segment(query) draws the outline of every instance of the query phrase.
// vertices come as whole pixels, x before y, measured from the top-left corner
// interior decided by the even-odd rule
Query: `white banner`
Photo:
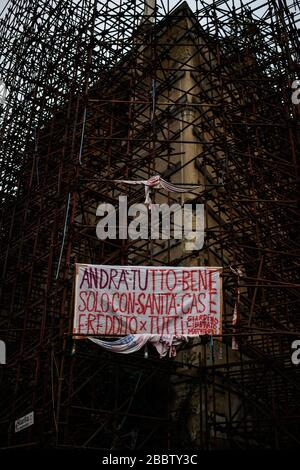
[[[76,264],[75,309],[73,331],[74,335],[121,336],[130,334],[179,335],[218,335],[222,333],[222,299],[221,268],[211,267],[177,267],[113,266]]]

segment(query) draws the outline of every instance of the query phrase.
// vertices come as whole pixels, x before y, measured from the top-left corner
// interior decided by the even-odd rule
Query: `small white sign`
[[[28,414],[22,417],[15,421],[15,432],[18,432],[34,424],[34,413],[33,411]]]

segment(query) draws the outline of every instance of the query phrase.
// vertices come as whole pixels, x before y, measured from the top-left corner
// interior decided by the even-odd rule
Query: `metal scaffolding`
[[[171,10],[164,2],[129,0],[100,2],[96,0],[12,0],[7,6],[0,24],[0,76],[9,90],[7,102],[0,107],[1,137],[0,175],[1,207],[0,237],[1,291],[0,336],[7,344],[7,365],[2,368],[0,430],[2,447],[29,446],[110,449],[203,448],[288,448],[299,444],[299,370],[291,361],[291,343],[300,336],[299,303],[299,143],[299,106],[291,101],[291,85],[300,75],[299,46],[300,6],[298,0],[196,2],[194,11],[183,1]],[[158,360],[153,352],[146,359],[141,352],[126,357],[105,352],[87,340],[74,342],[72,331],[75,262],[100,264],[213,265],[223,266],[223,335],[212,342],[204,336],[182,347],[176,359]],[[184,201],[205,205],[206,232],[204,249],[187,252],[182,243],[172,240],[99,240],[96,235],[96,207],[103,201],[117,206],[119,194],[127,194],[129,203],[144,201],[142,188],[119,188],[114,179],[145,179],[157,173],[176,184],[188,183],[200,187],[185,195]],[[14,421],[34,410],[35,425],[15,434]],[[184,202],[177,195],[158,192],[157,201]]]

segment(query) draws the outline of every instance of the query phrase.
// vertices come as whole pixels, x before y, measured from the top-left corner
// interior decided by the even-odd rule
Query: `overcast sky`
[[[2,11],[4,7],[8,2],[7,0],[0,0],[0,12]],[[176,4],[177,2],[178,4],[178,0],[169,0],[170,9],[171,8]],[[193,7],[195,3],[195,0],[186,0],[187,2],[188,3]],[[164,0],[165,5],[167,5],[167,0]],[[99,0],[99,2],[102,1],[102,2],[106,0]],[[160,1],[162,0],[157,0]],[[118,0],[114,0],[116,1]]]
[[[5,6],[7,5],[8,1],[6,0],[0,0],[0,14]],[[170,9],[176,4],[178,3],[178,0],[169,0],[169,3]],[[189,5],[190,5],[193,10],[195,6],[195,0],[186,0]],[[235,0],[235,4],[237,5],[241,2],[239,0]],[[167,6],[168,2],[168,0],[163,0],[166,6]],[[262,2],[265,0],[258,0],[258,2]],[[106,0],[99,0],[99,2],[102,1],[102,2]],[[162,2],[160,1],[162,0],[158,0],[158,3]],[[199,5],[201,1],[202,0],[199,0]],[[114,0],[116,1],[118,0]]]
[[[164,2],[166,6],[169,4],[170,9],[176,4],[178,3],[178,0],[157,0],[158,4],[162,1]],[[6,0],[0,0],[0,13],[1,13],[3,9],[9,2]],[[186,0],[193,10],[195,9],[195,0]],[[227,4],[232,4],[233,1],[234,1],[235,5],[238,6],[240,5],[240,0],[233,0],[229,0]],[[265,3],[266,0],[256,0],[256,4],[257,6]],[[293,0],[287,0],[287,1],[288,6],[293,4]],[[212,0],[206,0],[206,3],[212,3]],[[106,1],[104,0],[99,0],[99,3]],[[201,4],[201,0],[199,0],[199,8]],[[114,0],[115,2],[120,1],[118,0]],[[247,0],[246,1],[243,3],[247,3]],[[76,0],[72,0],[75,1],[76,3]]]
[[[2,11],[7,2],[7,0],[0,0],[0,13]]]

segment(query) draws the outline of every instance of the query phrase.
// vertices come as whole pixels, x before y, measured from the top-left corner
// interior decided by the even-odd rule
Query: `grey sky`
[[[0,13],[4,7],[7,3],[7,0],[0,0]],[[169,0],[170,6],[170,8],[178,2],[178,0]],[[194,0],[185,0],[190,4],[191,4],[192,7],[195,2]],[[165,0],[165,4],[167,4],[167,0]]]
[[[162,1],[163,1],[166,6],[169,4],[169,8],[171,9],[174,5],[178,3],[179,0],[161,0],[157,0],[158,4]],[[8,2],[7,0],[0,0],[0,15],[5,5],[6,6]],[[240,0],[228,0],[228,5],[231,5],[234,1],[234,3],[237,8],[240,4]],[[186,0],[187,2],[194,11],[195,8],[195,0]],[[267,1],[265,0],[256,0],[255,5],[259,6],[265,3]],[[287,4],[289,5],[293,5],[293,0],[287,0]],[[257,12],[258,16],[263,13],[263,11]],[[201,0],[199,0],[199,6],[201,9]],[[209,0],[206,0],[206,3],[209,3]],[[247,4],[247,0],[243,2]],[[106,1],[104,0],[99,0],[99,2],[102,1]],[[116,2],[119,0],[115,0]],[[75,1],[76,3],[76,0],[72,0]]]
[[[8,2],[6,1],[8,0],[0,0],[0,13],[6,4]]]
[[[6,4],[8,3],[7,0],[0,0],[0,14]],[[193,10],[195,6],[195,0],[186,0],[186,1],[190,6]],[[170,8],[171,8],[178,3],[178,0],[169,0],[169,4]],[[265,0],[257,0],[257,4],[264,3]],[[241,4],[239,0],[235,0],[235,4],[237,5]],[[168,0],[163,0],[165,5],[167,6],[168,4]],[[162,0],[158,0],[158,3],[162,2],[160,1]],[[202,0],[198,0],[200,5],[200,1]],[[231,1],[228,2],[231,3]]]

